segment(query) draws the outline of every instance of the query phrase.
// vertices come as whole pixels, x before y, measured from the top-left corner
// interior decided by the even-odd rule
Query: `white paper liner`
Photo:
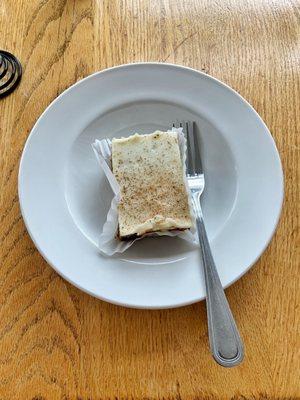
[[[111,141],[108,139],[103,139],[101,140],[96,140],[92,145],[94,151],[101,167],[108,180],[114,194],[109,211],[108,210],[107,219],[103,227],[103,231],[100,235],[98,245],[100,251],[104,254],[110,256],[116,253],[122,253],[131,246],[136,241],[148,236],[165,236],[178,237],[191,243],[197,246],[198,242],[195,227],[184,231],[177,230],[149,233],[143,235],[132,240],[121,241],[117,236],[118,230],[118,204],[120,197],[120,193],[119,186],[111,170]],[[181,127],[180,129],[173,128],[167,132],[176,132],[178,135],[178,139],[183,166],[183,175],[187,191],[190,194],[186,177],[186,169],[185,165],[186,157],[186,141]],[[194,215],[190,197],[189,195],[189,205],[193,219],[194,219]]]

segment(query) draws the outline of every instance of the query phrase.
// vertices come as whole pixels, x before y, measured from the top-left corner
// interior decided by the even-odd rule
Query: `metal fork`
[[[208,323],[208,330],[210,346],[212,354],[216,362],[225,367],[230,367],[235,366],[241,363],[244,355],[243,344],[227,300],[219,278],[210,247],[204,223],[200,200],[201,195],[204,190],[205,182],[200,153],[199,141],[195,129],[195,122],[184,122],[178,123],[174,123],[173,127],[182,127],[186,135],[187,141],[187,177],[192,199],[193,206],[196,218],[196,222],[203,264],[206,288],[206,299]]]

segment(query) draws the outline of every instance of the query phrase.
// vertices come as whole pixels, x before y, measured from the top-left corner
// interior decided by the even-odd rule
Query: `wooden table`
[[[1,195],[0,344],[0,399],[74,399],[81,400],[204,399],[267,400],[300,398],[299,315],[299,247],[299,181],[300,85],[300,2],[295,0],[185,0],[1,0],[0,5],[0,47],[18,55],[25,69],[21,84],[13,94],[0,102]],[[213,362],[208,350],[205,303],[173,310],[155,311],[130,310],[104,303],[81,292],[63,280],[49,267],[36,250],[27,233],[20,213],[17,191],[18,166],[24,143],[37,118],[53,99],[72,84],[91,73],[114,65],[138,61],[160,61],[187,65],[209,73],[230,85],[249,101],[261,115],[269,127],[280,151],[285,175],[285,204],[277,233],[268,249],[250,272],[226,291],[245,342],[247,357],[241,366],[230,370],[221,368]]]

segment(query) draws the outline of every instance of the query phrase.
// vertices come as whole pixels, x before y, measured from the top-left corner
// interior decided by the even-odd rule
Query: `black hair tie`
[[[22,73],[22,67],[19,61],[15,56],[8,52],[0,50],[0,99],[10,94],[18,85],[21,79]]]

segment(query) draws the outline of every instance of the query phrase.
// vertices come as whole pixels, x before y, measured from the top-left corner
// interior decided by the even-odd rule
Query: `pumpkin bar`
[[[118,207],[119,229],[119,237],[124,240],[150,233],[174,230],[185,230],[192,227],[192,221],[190,213],[187,190],[185,185],[183,168],[178,141],[178,134],[174,132],[167,132],[157,131],[151,134],[145,135],[135,134],[126,138],[112,139],[112,170],[120,187],[121,198]]]

